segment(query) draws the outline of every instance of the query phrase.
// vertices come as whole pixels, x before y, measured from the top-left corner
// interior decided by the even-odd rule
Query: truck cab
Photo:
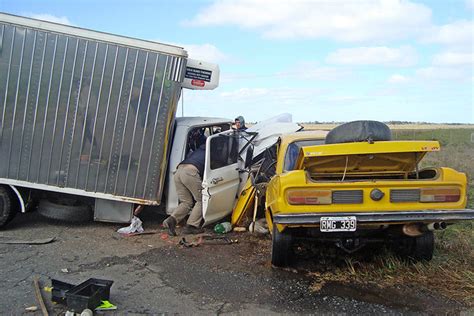
[[[185,159],[189,152],[193,150],[194,143],[193,135],[201,134],[207,137],[229,130],[230,130],[232,122],[228,119],[222,118],[198,117],[181,117],[176,118],[174,132],[173,141],[168,162],[167,176],[165,182],[165,199],[166,211],[169,215],[178,204],[178,198],[173,178],[176,169],[179,163]]]

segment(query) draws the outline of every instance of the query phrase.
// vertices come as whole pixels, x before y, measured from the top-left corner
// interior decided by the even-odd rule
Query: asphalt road
[[[161,230],[162,216],[149,212],[143,215],[145,231],[157,233],[124,238],[115,232],[122,225],[97,223],[91,223],[79,226],[54,223],[42,218],[36,213],[20,214],[7,227],[0,231],[0,289],[0,314],[23,314],[28,306],[39,306],[35,300],[33,284],[33,276],[39,276],[42,286],[51,286],[50,278],[70,283],[79,283],[91,277],[113,280],[110,301],[119,307],[116,311],[105,314],[129,314],[133,315],[166,314],[204,315],[215,314],[319,314],[323,313],[352,314],[433,314],[460,313],[463,307],[428,293],[418,293],[416,286],[383,290],[329,283],[319,291],[314,291],[311,287],[314,277],[308,270],[282,270],[272,268],[269,261],[270,241],[268,237],[256,237],[246,233],[231,233],[230,237],[239,241],[229,245],[205,244],[191,248],[179,246],[180,237],[168,238]],[[1,241],[18,239],[29,240],[55,236],[55,241],[45,245],[2,244]],[[67,307],[50,302],[50,293],[42,291],[50,314],[64,314]]]

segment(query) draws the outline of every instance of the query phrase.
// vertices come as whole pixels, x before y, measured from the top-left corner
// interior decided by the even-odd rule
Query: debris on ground
[[[269,232],[268,225],[265,218],[259,218],[255,223],[253,228],[254,230],[254,232],[261,234],[268,234]]]
[[[92,278],[91,278],[77,285],[72,284],[53,279],[51,281],[53,288],[51,298],[53,302],[66,305],[69,310],[77,312],[87,309],[93,310],[100,306],[104,305],[104,308],[112,308],[115,306],[108,301],[110,297],[110,289],[114,281]]]
[[[25,240],[15,239],[11,239],[11,237],[1,236],[0,237],[0,244],[25,244],[34,245],[47,244],[52,242],[55,241],[55,237],[46,238],[42,239]]]
[[[120,233],[121,236],[126,237],[131,237],[140,235],[144,235],[155,234],[158,232],[156,231],[145,231],[147,232],[143,231],[145,232],[126,233]]]
[[[129,226],[118,229],[117,232],[121,234],[141,233],[145,232],[144,231],[142,224],[143,224],[141,220],[136,216],[133,216],[133,217]]]
[[[70,272],[69,271],[67,268],[63,268],[62,270],[61,268],[61,272],[66,273]]]
[[[36,306],[32,306],[25,308],[25,311],[30,312],[34,312],[38,310],[38,307]]]
[[[203,235],[198,237],[191,241],[187,240],[185,237],[181,238],[178,244],[180,246],[187,247],[185,248],[197,247],[201,245],[201,244],[210,245],[227,245],[231,244],[238,243],[238,239],[232,239],[228,237],[224,236],[207,235]]]
[[[182,237],[179,242],[178,245],[181,246],[188,248],[195,247],[199,246],[202,242],[202,237],[198,237],[198,239],[190,242],[191,241],[187,241],[185,237]]]
[[[204,235],[203,237],[202,235],[203,240],[203,244],[210,245],[226,245],[231,244],[238,243],[238,239],[232,239],[226,236],[208,236]]]
[[[97,311],[117,310],[117,306],[113,304],[110,301],[106,300],[102,300],[100,305],[94,309]]]
[[[33,284],[35,292],[35,295],[36,299],[40,306],[43,316],[48,316],[49,314],[48,312],[41,293],[39,282],[39,277],[35,276],[33,279]]]
[[[81,312],[80,316],[93,316],[93,311],[89,309],[85,309]]]
[[[235,232],[243,232],[247,231],[246,227],[234,227],[233,230]]]
[[[216,224],[214,228],[214,232],[218,233],[219,234],[225,234],[231,231],[232,229],[232,224],[229,222],[224,222]]]

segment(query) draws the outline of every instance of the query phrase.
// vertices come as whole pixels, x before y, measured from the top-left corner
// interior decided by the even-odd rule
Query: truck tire
[[[391,140],[391,132],[389,127],[385,124],[381,122],[375,121],[362,120],[358,121],[354,121],[343,124],[336,127],[329,132],[326,137],[325,143],[328,144],[343,143],[354,142],[377,141],[386,141]]]
[[[403,258],[416,262],[425,261],[429,261],[433,258],[434,246],[434,235],[432,231],[429,231],[418,237],[406,237],[403,243],[403,247],[400,253]]]
[[[273,225],[272,241],[271,262],[274,266],[279,267],[286,267],[290,265],[291,258],[293,253],[292,250],[292,239],[293,239],[291,234],[288,230],[283,232],[279,232],[275,225]]]
[[[80,223],[87,222],[92,220],[92,211],[90,206],[82,204],[76,205],[62,204],[54,203],[50,201],[46,200],[40,200],[38,207],[38,212],[44,217],[49,219],[56,220],[61,222],[74,223]]]
[[[16,211],[13,206],[12,196],[10,190],[4,186],[0,186],[0,227],[2,227],[12,220],[16,213]]]

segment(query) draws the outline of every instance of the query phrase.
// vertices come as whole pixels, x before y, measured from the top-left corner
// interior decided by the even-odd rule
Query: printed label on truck
[[[201,81],[211,82],[212,73],[212,71],[190,67],[186,67],[186,69],[185,78],[192,79],[192,82],[200,80]],[[199,85],[202,86],[204,85]]]

